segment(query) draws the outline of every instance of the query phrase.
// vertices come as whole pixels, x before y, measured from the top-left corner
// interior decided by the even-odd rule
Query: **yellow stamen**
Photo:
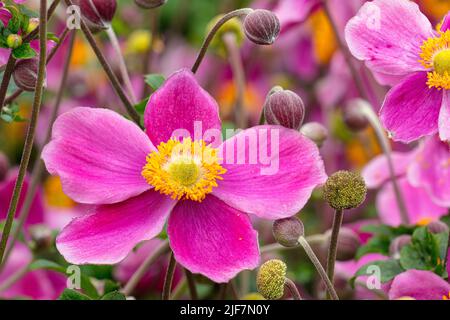
[[[151,153],[147,156],[147,162],[142,171],[142,175],[150,185],[154,186],[155,190],[178,200],[191,200],[200,202],[205,198],[207,194],[211,193],[213,188],[217,186],[217,180],[223,180],[222,175],[227,171],[219,164],[219,160],[217,157],[216,150],[206,145],[204,141],[193,141],[188,137],[181,142],[172,138],[166,143],[162,143],[158,146],[158,150]]]
[[[443,89],[450,90],[450,30],[443,32],[439,32],[439,36],[431,38],[425,41],[421,47],[420,62],[425,68],[429,70],[427,85],[431,88],[436,88],[439,90]]]
[[[434,221],[434,219],[429,217],[423,217],[425,218],[421,218],[417,223],[418,226],[426,226],[430,223]]]
[[[444,295],[442,298],[442,300],[450,300],[450,293],[449,291],[448,295]]]
[[[56,176],[50,176],[45,180],[44,185],[44,193],[47,204],[53,207],[62,208],[71,208],[75,206],[75,202],[68,197],[68,196],[64,194],[60,178]]]

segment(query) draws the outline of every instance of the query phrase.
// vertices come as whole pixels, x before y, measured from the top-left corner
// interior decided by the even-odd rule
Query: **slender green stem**
[[[169,251],[170,247],[168,241],[164,241],[154,252],[154,253],[147,258],[139,267],[129,280],[123,289],[123,293],[127,296],[131,294],[138,284],[139,282],[148,271],[149,267],[160,257]]]
[[[110,65],[103,54],[98,45],[85,21],[81,18],[80,22],[82,30],[86,38],[94,52],[97,58],[108,77],[112,85],[114,90],[124,106],[132,120],[137,124],[140,125],[140,116],[134,108],[132,103],[124,91],[118,79],[114,73]],[[69,6],[73,5],[72,0],[65,0],[66,5]]]
[[[335,264],[337,253],[338,241],[339,233],[343,220],[343,210],[336,210],[333,221],[332,232],[331,234],[327,260],[327,275],[329,279],[332,284],[334,283],[334,274]],[[327,297],[330,298],[330,294],[327,294]]]
[[[289,250],[296,249],[296,247],[286,247],[281,245],[277,243],[273,243],[262,247],[261,248],[260,250],[261,254],[268,253],[275,251],[282,250]],[[323,234],[315,234],[317,235],[313,235],[306,237],[306,241],[311,244],[322,244],[328,237]]]
[[[189,290],[190,294],[192,300],[198,300],[198,294],[197,292],[195,280],[192,273],[189,270],[185,269],[185,274]]]
[[[303,300],[299,292],[297,287],[293,281],[291,279],[287,278],[285,280],[285,288],[289,291],[291,295],[294,300]]]
[[[324,282],[327,289],[329,295],[331,296],[332,300],[339,300],[339,298],[337,294],[333,285],[327,275],[327,274],[322,265],[309,244],[305,237],[301,236],[299,239],[299,242],[302,246],[321,277],[323,282]]]
[[[109,38],[111,44],[116,53],[116,57],[120,72],[123,82],[125,87],[128,92],[128,96],[132,101],[135,105],[137,103],[137,99],[135,94],[127,68],[123,55],[118,38],[112,26],[109,26],[106,32]]]
[[[196,73],[206,53],[211,42],[218,31],[226,22],[236,17],[245,16],[252,12],[254,9],[246,8],[235,10],[224,15],[213,27],[208,34],[203,43],[199,53],[193,66],[191,70],[194,73]]]
[[[405,202],[404,198],[398,184],[392,159],[392,152],[390,144],[383,128],[377,116],[373,110],[371,106],[366,103],[362,103],[360,109],[363,114],[364,114],[374,130],[380,145],[387,160],[389,173],[400,214],[401,222],[406,225],[409,224],[409,219]]]
[[[29,266],[27,265],[11,275],[11,276],[3,281],[1,285],[0,283],[0,293],[1,293],[7,290],[21,279],[27,274],[29,270]]]
[[[179,299],[187,288],[188,287],[187,280],[186,278],[183,278],[174,289],[172,293],[171,300],[175,300]]]
[[[172,286],[173,279],[177,262],[176,261],[173,252],[171,252],[170,257],[169,264],[166,273],[163,290],[162,296],[162,300],[169,300]]]
[[[19,214],[18,223],[17,227],[13,233],[11,242],[6,252],[4,260],[2,265],[0,265],[0,271],[5,264],[12,250],[28,217],[30,210],[38,188],[41,177],[44,171],[44,165],[41,160],[37,160],[33,168],[31,182],[29,187],[22,207]],[[60,85],[53,108],[46,134],[44,145],[45,145],[50,141],[52,125],[58,115],[63,97],[68,78],[71,60],[76,36],[76,32],[72,31],[71,39],[67,55],[65,59]],[[41,155],[41,151],[37,153]]]
[[[42,100],[45,75],[47,44],[47,0],[40,0],[40,19],[39,38],[40,48],[38,74],[31,116],[27,132],[21,161],[19,167],[18,175],[11,200],[0,244],[0,266],[2,263],[9,236],[17,208],[18,203],[32,151]]]
[[[13,56],[12,52],[8,59],[5,69],[0,87],[0,110],[2,109],[5,104],[5,100],[7,92],[15,66],[16,60]]]

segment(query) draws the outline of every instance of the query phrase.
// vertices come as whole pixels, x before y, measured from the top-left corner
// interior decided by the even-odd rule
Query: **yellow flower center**
[[[430,217],[423,217],[425,218],[421,218],[417,223],[418,226],[426,226],[432,222],[434,221],[434,219]]]
[[[429,69],[427,85],[431,88],[436,88],[439,90],[443,89],[450,90],[450,30],[443,32],[439,32],[439,37],[428,38],[421,47],[420,61],[425,68]]]
[[[445,294],[442,298],[442,300],[450,300],[450,293],[449,291],[448,295],[445,296]]]
[[[223,180],[222,175],[227,171],[219,164],[219,160],[217,157],[216,150],[206,145],[204,141],[193,141],[188,137],[181,142],[172,138],[166,143],[162,143],[158,146],[158,150],[151,153],[147,156],[147,161],[142,171],[142,175],[150,185],[154,186],[155,190],[174,199],[181,200],[191,200],[200,202],[205,198],[207,194],[211,193],[213,188],[217,186],[217,180]]]

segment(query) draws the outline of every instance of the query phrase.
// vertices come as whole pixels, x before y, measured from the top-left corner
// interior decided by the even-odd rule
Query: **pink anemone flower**
[[[394,300],[404,298],[412,298],[418,300],[450,300],[450,283],[446,281],[431,271],[413,270],[409,270],[395,277],[392,283],[389,293],[389,299]]]
[[[407,143],[418,139],[423,136],[432,135],[439,132],[440,138],[445,141],[450,139],[450,27],[450,16],[446,17],[439,31],[435,31],[426,16],[422,14],[417,4],[412,1],[404,0],[375,0],[366,3],[360,10],[357,15],[348,22],[346,29],[346,39],[351,52],[357,59],[365,61],[367,67],[372,71],[379,82],[385,84],[396,85],[388,92],[380,112],[380,117],[383,124],[395,140]]]
[[[449,164],[450,154],[450,148],[448,144],[443,142],[435,135],[424,140],[418,148],[412,151],[403,153],[395,151],[392,155],[395,173],[400,190],[405,201],[408,216],[411,223],[423,225],[438,219],[446,214],[450,205],[449,182],[450,168]],[[376,204],[381,220],[385,223],[395,226],[400,225],[400,213],[392,184],[390,180],[389,171],[386,156],[380,155],[371,161],[364,169],[362,173],[368,187],[374,189],[381,187],[376,200]]]
[[[218,105],[210,95],[199,86],[191,72],[182,70],[175,73],[152,95],[145,112],[146,133],[135,124],[114,112],[96,108],[77,108],[60,116],[53,126],[52,140],[45,148],[42,156],[49,172],[60,177],[64,192],[76,202],[95,205],[87,215],[73,220],[57,237],[57,248],[69,262],[77,264],[112,264],[120,262],[139,242],[156,237],[162,230],[168,218],[168,236],[176,261],[194,273],[200,273],[217,282],[227,282],[242,270],[255,268],[259,261],[257,233],[252,227],[247,213],[266,219],[278,219],[294,215],[305,205],[315,187],[325,182],[327,177],[318,149],[312,142],[296,131],[276,126],[260,126],[242,131],[221,144],[221,124],[218,114]],[[278,167],[272,174],[262,173],[267,164],[250,160],[256,155],[265,153],[274,148],[278,150],[269,157],[269,161],[277,161]],[[266,137],[268,132],[278,135],[279,141]],[[219,155],[226,155],[226,161],[220,161]]]

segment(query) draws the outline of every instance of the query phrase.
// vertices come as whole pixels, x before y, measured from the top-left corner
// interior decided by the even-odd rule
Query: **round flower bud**
[[[366,129],[369,124],[367,118],[362,111],[361,104],[367,104],[367,102],[361,99],[357,99],[350,101],[347,105],[344,110],[344,121],[349,128],[355,131],[360,131]]]
[[[147,9],[151,9],[156,8],[163,5],[168,1],[166,0],[135,0],[136,5],[137,5],[142,8]]]
[[[82,15],[91,23],[96,26],[105,27],[110,24],[115,14],[117,8],[117,4],[116,0],[78,0],[78,1]]]
[[[360,238],[357,233],[352,230],[344,227],[339,230],[337,249],[337,255],[336,259],[339,261],[346,261],[354,259],[357,251],[361,244]],[[324,246],[328,249],[331,236],[331,230],[328,230],[325,235],[327,236],[327,241],[324,242]]]
[[[287,266],[283,261],[274,259],[266,262],[261,266],[258,272],[257,277],[257,287],[258,291],[265,299],[272,300],[276,300],[282,298],[284,294],[285,283]]]
[[[9,161],[5,154],[1,152],[0,153],[0,182],[4,180],[6,177],[9,170]]]
[[[20,60],[15,66],[13,77],[16,84],[19,88],[25,91],[34,91],[36,85],[38,70],[38,63],[39,65],[38,59],[34,58],[32,59]]]
[[[328,130],[321,124],[317,122],[312,122],[304,124],[300,130],[302,134],[314,142],[320,148],[328,137]]]
[[[449,229],[448,225],[441,221],[436,220],[438,221],[433,221],[428,224],[427,227],[430,233],[438,234],[439,233],[448,232],[449,230]]]
[[[267,96],[264,106],[264,115],[268,124],[273,125],[280,125],[291,129],[300,130],[305,114],[305,107],[301,98],[293,92],[289,90],[284,90],[275,90]]]
[[[410,244],[411,242],[412,237],[409,235],[403,235],[396,237],[391,243],[389,249],[389,253],[392,257],[397,258],[401,257],[400,256],[401,249],[405,246]]]
[[[27,29],[25,30],[27,34],[28,34],[34,31],[39,25],[39,18],[30,18],[28,24]]]
[[[270,45],[274,43],[280,32],[280,22],[277,16],[272,12],[267,10],[261,9],[257,9],[252,12],[245,17],[244,24],[244,30],[247,37],[253,42],[260,45]]]
[[[366,197],[367,189],[364,179],[358,174],[347,171],[338,171],[329,177],[323,188],[324,198],[332,208],[339,210],[355,208],[362,204]]]
[[[23,40],[21,36],[17,34],[11,34],[7,37],[6,42],[8,47],[12,49],[15,49],[21,46],[23,42]]]
[[[299,245],[299,238],[304,235],[304,226],[300,219],[293,217],[277,220],[273,224],[273,235],[277,242],[283,246],[288,247],[295,247]]]
[[[36,251],[40,251],[45,250],[52,247],[54,239],[51,229],[50,230],[47,226],[41,225],[35,225],[31,227],[30,227],[29,231],[33,242],[35,252]]]

